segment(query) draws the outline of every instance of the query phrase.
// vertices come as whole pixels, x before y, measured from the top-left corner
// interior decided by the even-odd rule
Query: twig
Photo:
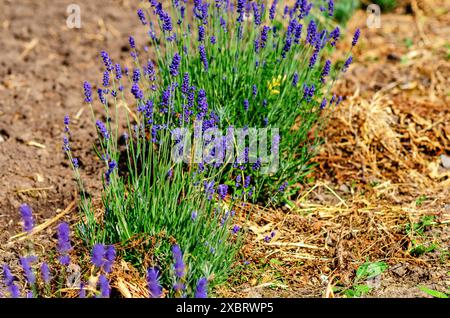
[[[265,244],[270,245],[276,246],[293,247],[297,247],[313,249],[321,249],[321,248],[316,246],[303,243],[299,242],[290,243],[286,242],[270,242]]]

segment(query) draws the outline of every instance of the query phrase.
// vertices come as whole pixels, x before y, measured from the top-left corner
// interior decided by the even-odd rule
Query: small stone
[[[441,155],[441,162],[443,167],[447,169],[450,169],[450,157],[445,155]]]

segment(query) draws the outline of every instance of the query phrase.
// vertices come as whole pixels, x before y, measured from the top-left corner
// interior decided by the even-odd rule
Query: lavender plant
[[[166,268],[172,259],[171,250],[174,241],[179,248],[172,251],[176,262],[175,277],[163,271],[160,277],[152,272],[152,282],[157,278],[164,284],[173,283],[176,294],[183,295],[186,285],[199,284],[198,294],[204,294],[202,277],[214,277],[210,282],[211,287],[225,280],[230,272],[241,243],[240,228],[233,220],[243,204],[250,199],[266,200],[282,193],[290,186],[302,181],[312,168],[310,161],[320,141],[315,134],[323,127],[324,111],[337,105],[341,99],[329,94],[337,76],[346,70],[353,60],[349,52],[343,64],[333,63],[329,57],[340,37],[340,29],[325,30],[310,12],[321,12],[320,7],[306,0],[298,0],[290,7],[274,1],[270,5],[263,1],[212,1],[196,0],[191,7],[186,0],[163,4],[152,0],[141,3],[136,15],[149,34],[146,43],[138,43],[133,36],[129,37],[130,61],[120,64],[103,50],[100,55],[104,68],[101,85],[97,86],[98,101],[93,98],[93,86],[87,81],[82,88],[98,134],[97,151],[104,165],[101,215],[96,214],[91,198],[87,196],[80,175],[78,161],[70,146],[70,119],[65,117],[63,146],[75,174],[81,197],[80,206],[83,216],[78,229],[81,237],[91,246],[97,243],[107,244],[126,243],[138,235],[153,237],[156,265]],[[249,138],[256,129],[274,128],[268,154],[262,157],[252,139],[241,138],[227,132],[233,127],[241,127]],[[121,109],[125,111],[126,127],[118,120]],[[227,131],[226,136],[211,134],[211,129]],[[188,143],[192,136],[202,142],[193,146]],[[332,1],[328,1],[328,16],[332,15]],[[227,155],[236,148],[237,159]],[[181,271],[181,263],[190,271]],[[152,55],[147,55],[150,46]]]
[[[264,201],[278,193],[278,189],[285,181],[292,185],[303,181],[312,168],[311,159],[314,155],[321,140],[315,134],[323,128],[324,108],[335,107],[339,99],[330,94],[336,76],[345,71],[352,60],[347,57],[345,65],[331,62],[330,56],[340,36],[339,27],[326,30],[324,20],[330,20],[334,14],[334,1],[314,1],[298,0],[290,7],[278,1],[237,1],[235,6],[231,1],[212,1],[196,0],[191,8],[183,1],[173,1],[171,6],[152,1],[143,5],[147,20],[158,22],[145,24],[150,38],[150,43],[155,52],[160,78],[160,87],[167,87],[166,93],[170,96],[175,111],[187,121],[193,116],[202,119],[203,111],[193,109],[188,99],[188,90],[178,93],[169,89],[174,83],[181,84],[185,82],[198,88],[199,95],[208,96],[207,105],[219,127],[279,128],[281,138],[273,137],[272,151],[280,153],[280,166],[267,172],[265,167],[274,161],[261,162],[262,153],[253,153],[251,145],[247,145],[243,164],[228,165],[223,179],[227,185],[234,186],[236,178],[250,175],[255,187],[251,192],[252,198]],[[134,57],[138,55],[136,47],[133,52]],[[192,15],[186,13],[190,8]]]

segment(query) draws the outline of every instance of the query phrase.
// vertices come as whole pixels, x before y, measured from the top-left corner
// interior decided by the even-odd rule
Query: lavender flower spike
[[[32,213],[32,209],[26,204],[22,204],[19,209],[20,211],[23,222],[23,227],[26,232],[31,232],[34,226],[34,222]]]
[[[175,53],[171,64],[169,67],[170,70],[170,74],[175,77],[176,76],[178,75],[179,71],[180,64],[181,62],[181,56],[177,53]]]
[[[207,298],[207,279],[203,277],[203,278],[200,279],[197,284],[195,294],[195,298]]]
[[[348,69],[350,65],[353,61],[353,57],[351,55],[345,62],[343,67],[342,72],[346,72]]]
[[[355,32],[352,42],[352,47],[356,46],[357,43],[359,39],[360,35],[360,29],[358,28]]]
[[[109,133],[104,123],[99,120],[97,120],[96,123],[96,125],[101,134],[103,135],[104,139],[108,140],[109,138]]]
[[[70,237],[70,229],[68,224],[64,222],[59,225],[57,230],[58,240],[57,249],[60,254],[61,255],[59,259],[61,264],[67,266],[69,265],[70,261],[70,257],[68,253],[72,247],[71,248]]]
[[[199,49],[200,58],[204,66],[206,72],[207,71],[208,71],[209,66],[206,54],[205,46],[200,44]]]
[[[110,287],[108,279],[103,275],[100,275],[98,281],[102,298],[109,298],[110,296]]]
[[[42,281],[46,284],[48,284],[50,281],[50,269],[47,263],[43,262],[40,268],[40,270]]]
[[[161,294],[162,294],[162,288],[159,281],[159,273],[158,269],[154,268],[149,268],[147,271],[147,281],[148,285],[149,295],[152,298],[160,298]]]
[[[25,275],[26,280],[29,285],[34,285],[36,281],[36,279],[35,275],[31,266],[31,263],[37,259],[35,256],[28,256],[26,257],[21,257],[20,259],[20,263]]]
[[[182,252],[179,246],[178,245],[174,245],[172,248],[173,257],[175,262],[174,264],[174,268],[176,276],[179,278],[183,278],[185,274],[185,264],[184,264]]]
[[[92,250],[91,259],[92,265],[93,263],[96,267],[100,268],[103,266],[104,260],[105,250],[105,246],[102,244],[95,244]]]
[[[145,15],[142,9],[138,9],[137,12],[137,14],[140,20],[143,25],[146,25],[147,23],[145,16]]]
[[[83,85],[85,98],[85,102],[88,103],[92,103],[92,87],[90,83],[86,81],[85,81]]]
[[[10,294],[11,298],[18,298],[20,295],[18,286],[13,282],[15,278],[12,274],[8,265],[4,264],[2,267],[3,271],[4,284],[6,285]]]
[[[105,259],[104,263],[103,268],[106,273],[110,273],[112,269],[113,264],[116,257],[116,251],[113,245],[108,245],[107,247],[106,245],[105,253],[104,257]]]

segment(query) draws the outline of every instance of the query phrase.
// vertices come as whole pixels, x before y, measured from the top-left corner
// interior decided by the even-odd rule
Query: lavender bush
[[[174,286],[175,294],[183,295],[186,287],[199,283],[197,294],[203,295],[204,277],[213,277],[209,283],[213,286],[227,279],[240,246],[242,230],[236,225],[235,217],[247,200],[271,201],[291,186],[303,181],[311,169],[310,159],[314,156],[320,141],[315,134],[323,128],[324,111],[339,104],[342,99],[330,94],[333,83],[339,74],[346,71],[353,59],[350,53],[339,64],[329,58],[340,37],[340,28],[326,29],[314,18],[318,16],[329,18],[333,15],[333,1],[296,1],[292,8],[276,1],[269,4],[263,1],[194,1],[193,7],[182,0],[163,4],[153,0],[141,2],[136,16],[149,34],[146,43],[138,43],[132,35],[128,40],[131,54],[129,64],[112,60],[108,52],[102,51],[100,55],[104,68],[101,85],[96,86],[96,100],[93,87],[87,80],[83,87],[85,98],[97,128],[99,142],[97,151],[104,165],[102,202],[104,213],[97,215],[80,177],[78,161],[70,146],[70,119],[66,116],[63,148],[70,161],[80,190],[81,200],[79,205],[83,217],[77,231],[88,245],[125,243],[139,234],[154,238],[154,257],[161,268],[166,268],[175,258],[174,273],[151,271],[152,294],[159,294],[154,281]],[[215,135],[210,131],[228,131],[235,127],[241,128],[249,135],[264,128],[273,128],[266,156],[254,152],[255,144],[251,138],[243,143],[233,134]],[[201,161],[196,160],[198,147],[188,147],[189,132],[201,140]],[[126,112],[126,129],[119,120],[121,109]],[[227,155],[235,149],[239,160]],[[180,162],[174,160],[174,152],[184,160]],[[68,261],[67,253],[63,253],[61,263]],[[358,39],[359,33],[354,37],[353,48]],[[177,247],[171,252],[174,241]]]

